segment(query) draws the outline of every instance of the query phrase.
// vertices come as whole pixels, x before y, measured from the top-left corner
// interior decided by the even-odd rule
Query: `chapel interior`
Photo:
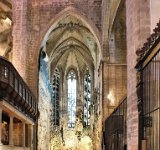
[[[160,0],[0,0],[0,150],[160,150]]]

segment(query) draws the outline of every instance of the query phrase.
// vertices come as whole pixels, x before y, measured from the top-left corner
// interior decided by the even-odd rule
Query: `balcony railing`
[[[127,150],[127,140],[126,142],[127,134],[126,135],[127,128],[126,124],[127,112],[127,98],[125,98],[120,104],[107,119],[105,122],[105,131],[104,136],[105,150]]]
[[[0,57],[0,100],[4,100],[10,104],[19,111],[34,121],[36,121],[37,117],[37,104],[36,100],[34,96],[22,78],[12,64],[4,58],[2,57]]]

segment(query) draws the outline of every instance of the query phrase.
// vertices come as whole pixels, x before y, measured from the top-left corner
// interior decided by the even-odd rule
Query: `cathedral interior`
[[[160,0],[0,0],[0,150],[160,150]]]

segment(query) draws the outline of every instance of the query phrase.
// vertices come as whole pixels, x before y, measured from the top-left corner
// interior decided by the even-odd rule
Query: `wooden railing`
[[[0,100],[4,100],[10,104],[19,111],[34,121],[36,121],[38,114],[37,106],[37,102],[34,96],[22,78],[12,64],[4,58],[2,57],[0,57]]]

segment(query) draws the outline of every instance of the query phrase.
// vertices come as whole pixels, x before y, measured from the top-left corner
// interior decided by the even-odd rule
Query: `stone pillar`
[[[0,108],[0,145],[2,145],[1,138],[2,140],[2,108]]]
[[[12,5],[14,9],[13,13],[14,21],[12,34],[13,36],[13,49],[12,62],[14,66],[17,70],[21,76],[26,82],[27,79],[27,62],[26,62],[28,54],[27,53],[27,38],[28,34],[27,29],[27,12],[28,6],[27,8],[28,2],[30,0],[23,0],[21,1],[12,1]],[[22,61],[19,61],[20,60]]]
[[[31,123],[30,128],[30,135],[31,133],[30,140],[31,150],[33,150],[33,125]]]
[[[143,43],[146,42],[147,37],[149,37],[150,31],[150,22],[149,5],[149,1],[143,0],[136,0],[132,1],[130,0],[126,0],[126,17],[127,37],[127,149],[130,150],[138,150],[138,122],[139,116],[137,106],[137,102],[138,100],[136,91],[137,81],[135,66],[137,62],[136,50],[142,47]]]
[[[10,116],[10,120],[9,129],[9,145],[13,145],[13,116]]]
[[[28,128],[28,132],[27,130],[28,133],[26,133],[27,135],[27,141],[28,145],[26,146],[30,147],[31,150],[33,150],[33,125],[31,124],[27,124]]]
[[[25,147],[25,122],[21,123],[23,124],[23,147]]]

